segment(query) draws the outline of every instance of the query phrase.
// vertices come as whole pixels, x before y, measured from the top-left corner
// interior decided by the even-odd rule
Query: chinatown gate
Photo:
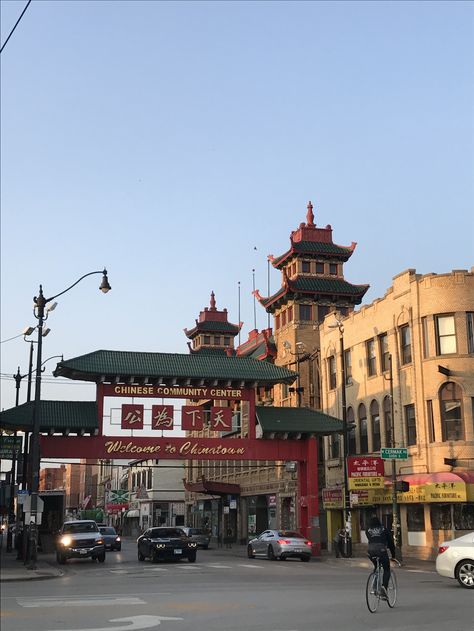
[[[135,459],[182,459],[186,461],[270,461],[297,462],[298,526],[302,533],[310,539],[319,518],[318,493],[318,436],[342,432],[342,424],[339,420],[307,408],[280,408],[256,405],[258,393],[280,384],[292,384],[298,374],[280,366],[246,357],[105,351],[95,352],[58,363],[54,375],[71,379],[96,383],[96,402],[41,401],[40,418],[40,450],[42,458]],[[0,413],[0,427],[28,431],[33,403],[28,403]],[[262,426],[260,418],[271,419],[271,426]],[[319,543],[314,546],[314,553],[319,554]],[[291,423],[286,419],[289,411],[292,415]]]

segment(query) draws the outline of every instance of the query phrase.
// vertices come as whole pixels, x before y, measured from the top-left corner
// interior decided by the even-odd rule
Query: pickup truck
[[[105,561],[105,546],[103,537],[96,522],[91,520],[72,520],[64,522],[59,532],[56,543],[56,556],[58,564],[65,564],[68,559],[77,558],[91,558],[101,563]]]

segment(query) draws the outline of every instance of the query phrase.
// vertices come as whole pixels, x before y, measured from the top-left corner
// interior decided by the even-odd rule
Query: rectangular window
[[[153,488],[152,477],[152,469],[148,469],[147,482],[147,489],[151,489]]]
[[[302,272],[305,273],[310,273],[310,262],[306,261],[302,261]]]
[[[374,339],[366,340],[366,348],[367,370],[369,376],[373,376],[377,374],[376,363],[375,343]]]
[[[424,504],[406,504],[407,516],[407,530],[411,532],[424,532],[425,530],[424,508]]]
[[[360,428],[360,453],[364,454],[368,453],[368,436],[367,419],[363,418],[359,420]]]
[[[329,308],[331,307],[322,305],[317,307],[318,311],[318,322],[322,322],[331,309]]]
[[[229,346],[230,344],[230,337],[225,336],[224,339],[224,344],[225,346]]]
[[[428,358],[429,356],[429,345],[428,328],[428,324],[426,316],[421,318],[422,328],[422,342],[423,358]]]
[[[470,354],[474,353],[474,312],[466,312],[467,324],[467,352]]]
[[[336,367],[336,360],[335,356],[332,356],[328,358],[328,375],[329,389],[335,389],[337,384]]]
[[[404,325],[400,327],[400,347],[402,364],[406,364],[411,363],[412,359],[411,344],[411,333],[409,325]]]
[[[316,274],[324,274],[324,263],[320,262],[316,262]]]
[[[451,530],[452,526],[451,517],[451,504],[430,504],[430,512],[431,526],[432,530]]]
[[[286,325],[286,311],[283,311],[281,314],[281,325],[284,326]]]
[[[209,346],[211,339],[210,341],[210,336],[206,335],[205,335],[203,339],[204,339],[204,344],[208,344]]]
[[[333,263],[330,263],[329,266],[329,274],[332,275],[336,275],[337,277],[338,271],[338,265]]]
[[[429,442],[434,444],[435,440],[434,420],[433,411],[433,404],[432,400],[428,400],[426,401],[427,407],[427,418],[428,422]]]
[[[345,366],[345,375],[346,385],[352,385],[353,382],[352,377],[352,361],[351,350],[350,349],[346,350],[345,350],[344,354]]]
[[[390,367],[389,364],[389,354],[388,341],[388,337],[387,333],[379,334],[379,347],[381,367],[381,371],[384,372],[388,371]]]
[[[218,345],[217,346],[221,345],[221,337],[219,336],[214,336],[214,345]]]
[[[435,316],[436,332],[437,354],[440,355],[451,354],[456,353],[456,339],[454,315]]]
[[[287,399],[289,395],[289,389],[288,384],[282,384],[282,399]]]
[[[405,406],[405,415],[406,431],[407,445],[415,445],[417,441],[416,421],[415,410],[415,406],[412,404]]]
[[[293,308],[294,307],[290,306],[287,311],[287,319],[288,323],[292,322],[293,320]]]
[[[330,457],[333,458],[339,458],[340,452],[340,437],[338,434],[334,434],[330,439]]]
[[[299,310],[300,320],[305,321],[311,321],[312,319],[312,312],[311,305],[301,304],[299,306]]]

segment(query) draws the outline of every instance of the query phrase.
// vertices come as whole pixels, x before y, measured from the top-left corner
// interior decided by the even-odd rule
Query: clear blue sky
[[[31,302],[41,282],[47,295],[59,293],[83,274],[107,266],[113,290],[105,296],[98,291],[99,276],[87,279],[62,298],[47,322],[52,332],[45,340],[43,357],[63,353],[67,359],[101,348],[174,352],[188,352],[183,328],[190,327],[215,290],[218,308],[228,307],[231,322],[238,322],[238,280],[241,284],[242,340],[253,327],[252,267],[261,293],[267,294],[267,254],[281,254],[288,248],[290,232],[305,218],[307,200],[313,200],[317,225],[332,224],[335,243],[347,245],[356,240],[359,246],[345,269],[348,281],[371,284],[366,303],[384,294],[393,276],[411,266],[421,273],[470,268],[473,262],[474,86],[474,3],[465,2],[134,2],[33,1],[2,54],[1,340],[9,339],[34,322]],[[13,372],[27,372],[28,347],[21,337],[1,345],[2,408],[14,405]],[[95,396],[92,387],[50,380],[54,360],[44,374],[43,398],[86,399]],[[2,1],[2,44],[27,1]],[[267,326],[266,313],[257,305],[257,328]],[[280,273],[271,270],[272,291],[280,284]]]

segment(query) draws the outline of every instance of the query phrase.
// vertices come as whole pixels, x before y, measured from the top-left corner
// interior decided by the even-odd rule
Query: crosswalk
[[[269,565],[264,565],[239,563],[232,565],[228,565],[220,563],[207,563],[203,564],[195,563],[191,564],[187,563],[178,563],[165,566],[159,566],[153,565],[149,567],[142,565],[125,568],[115,569],[110,569],[108,573],[118,575],[135,574],[139,571],[146,573],[156,573],[154,574],[173,572],[186,572],[193,573],[207,569],[216,570],[231,570],[237,567],[248,569],[257,570],[261,569],[265,570]]]

